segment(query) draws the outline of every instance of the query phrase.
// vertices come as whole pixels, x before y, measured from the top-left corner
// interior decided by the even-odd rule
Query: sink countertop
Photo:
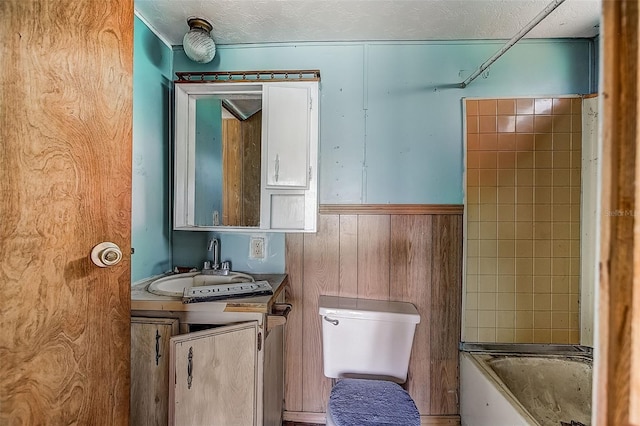
[[[270,313],[273,305],[288,283],[287,274],[250,274],[257,281],[263,280],[269,282],[273,289],[273,295],[239,298],[233,298],[216,301],[184,304],[181,297],[163,296],[149,293],[146,289],[153,281],[163,277],[154,277],[132,286],[131,291],[131,311],[151,311],[202,312],[206,311],[229,312]]]

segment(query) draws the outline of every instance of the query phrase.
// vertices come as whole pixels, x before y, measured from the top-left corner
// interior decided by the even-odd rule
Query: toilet
[[[400,385],[406,381],[411,349],[416,326],[420,321],[420,317],[414,305],[409,303],[328,296],[319,296],[319,313],[322,319],[322,339],[324,376],[334,379],[335,384],[332,388],[326,413],[326,426],[381,426],[385,425],[420,426],[420,416],[415,404],[409,395]]]

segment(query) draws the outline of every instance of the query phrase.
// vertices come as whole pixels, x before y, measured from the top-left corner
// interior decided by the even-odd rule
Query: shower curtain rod
[[[537,25],[550,14],[560,5],[566,0],[554,0],[547,6],[532,20],[521,30],[513,37],[499,50],[479,67],[474,73],[465,80],[459,84],[459,88],[464,88],[479,76],[484,71],[490,66]]]

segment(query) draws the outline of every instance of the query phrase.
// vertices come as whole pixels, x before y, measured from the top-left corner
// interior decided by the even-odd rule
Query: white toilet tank
[[[319,312],[322,318],[323,359],[324,375],[331,378],[352,378],[365,377],[386,379],[401,383],[406,381],[408,365],[416,326],[420,321],[420,317],[414,305],[410,303],[326,296],[319,296]]]

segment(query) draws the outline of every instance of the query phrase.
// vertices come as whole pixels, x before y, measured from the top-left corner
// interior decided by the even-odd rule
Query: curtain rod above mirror
[[[257,71],[230,71],[208,72],[176,72],[177,79],[173,83],[223,83],[238,82],[243,83],[261,81],[320,81],[320,70],[261,70]]]

